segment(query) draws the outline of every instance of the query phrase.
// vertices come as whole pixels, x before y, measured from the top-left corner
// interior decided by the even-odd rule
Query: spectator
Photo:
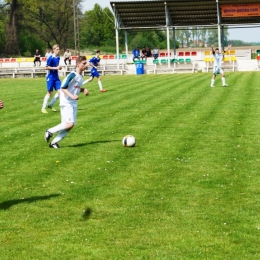
[[[38,49],[36,49],[36,51],[34,55],[34,68],[36,66],[36,62],[39,62],[39,66],[41,66],[41,58],[40,60],[41,56]]]
[[[71,65],[71,53],[68,48],[67,50],[66,48],[66,50],[64,54],[64,61],[66,66],[67,64],[67,59],[69,61],[69,65]]]
[[[136,48],[132,51],[133,57],[133,62],[135,62],[135,58],[136,59],[140,60],[140,51],[138,46],[137,48]]]
[[[4,108],[4,105],[2,100],[0,100],[0,109]]]
[[[142,51],[142,55],[141,56],[142,60],[145,59],[147,59],[147,51],[145,47],[143,47]]]
[[[48,58],[48,57],[52,55],[52,51],[51,53],[50,49],[47,49],[45,54],[46,62]]]
[[[159,56],[159,50],[156,45],[153,50],[153,54],[154,60],[158,60],[157,59]]]
[[[150,49],[147,45],[146,47],[147,57],[152,57],[152,54]]]

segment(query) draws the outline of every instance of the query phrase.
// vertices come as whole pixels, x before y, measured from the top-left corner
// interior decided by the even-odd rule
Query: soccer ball
[[[125,147],[131,147],[135,146],[136,141],[134,136],[130,135],[127,135],[123,138],[122,142]]]

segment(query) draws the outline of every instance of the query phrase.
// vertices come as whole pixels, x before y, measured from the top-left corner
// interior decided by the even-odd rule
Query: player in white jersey
[[[60,93],[60,103],[61,119],[61,123],[53,127],[46,130],[44,137],[45,141],[48,142],[54,133],[59,132],[58,134],[49,145],[50,148],[60,148],[58,144],[69,132],[76,124],[77,110],[78,100],[80,92],[83,92],[87,96],[89,93],[87,89],[81,87],[83,83],[83,78],[82,73],[86,68],[87,61],[85,56],[78,56],[76,62],[76,72],[72,72],[68,74],[66,78],[62,82]]]
[[[223,69],[222,70],[221,65],[223,58],[223,52],[222,54],[219,50],[219,48],[215,48],[215,51],[212,45],[212,51],[214,59],[213,71],[213,75],[211,81],[211,87],[214,87],[215,79],[217,74],[221,74],[222,76],[222,86],[228,86],[225,81],[225,77]],[[225,51],[224,49],[224,53],[225,52],[232,46],[230,44]]]

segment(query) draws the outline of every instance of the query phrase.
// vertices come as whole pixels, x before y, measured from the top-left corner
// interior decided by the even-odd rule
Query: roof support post
[[[117,69],[119,69],[119,45],[118,30],[118,23],[116,15],[115,4],[113,4],[114,17],[115,21],[115,25],[116,41],[116,48],[117,64]]]
[[[168,68],[170,68],[170,40],[169,33],[169,29],[168,25],[166,29],[167,31],[167,52],[168,64]]]
[[[128,60],[128,55],[129,57],[128,52],[128,35],[126,30],[125,32],[125,50],[127,57],[127,62]]]
[[[175,33],[176,31],[174,26],[173,28],[173,46],[174,54],[173,52],[174,56],[175,59],[176,53],[176,39],[175,35],[176,37]]]
[[[168,68],[170,68],[170,46],[169,31],[169,25],[173,24],[172,23],[169,11],[167,4],[167,2],[164,2],[165,6],[165,11],[166,23],[167,39],[167,52],[168,64]]]
[[[217,8],[217,13],[218,27],[218,42],[219,48],[221,51],[221,40],[220,25],[221,22],[220,17],[219,4],[218,0],[216,0]]]

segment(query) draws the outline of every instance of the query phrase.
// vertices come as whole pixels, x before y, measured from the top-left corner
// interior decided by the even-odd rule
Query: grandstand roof
[[[146,28],[160,28],[168,26],[173,27],[183,27],[206,26],[210,26],[215,27],[219,24],[223,26],[252,25],[256,25],[260,26],[260,16],[249,15],[242,17],[222,17],[221,12],[221,7],[229,5],[241,5],[241,8],[248,8],[249,3],[255,7],[258,7],[258,14],[260,7],[260,0],[181,0],[169,0],[165,1],[161,0],[144,0],[142,1],[111,1],[110,3],[115,15],[119,28],[123,29]],[[219,18],[221,22],[217,22]],[[218,5],[219,7],[219,13],[218,10]]]

